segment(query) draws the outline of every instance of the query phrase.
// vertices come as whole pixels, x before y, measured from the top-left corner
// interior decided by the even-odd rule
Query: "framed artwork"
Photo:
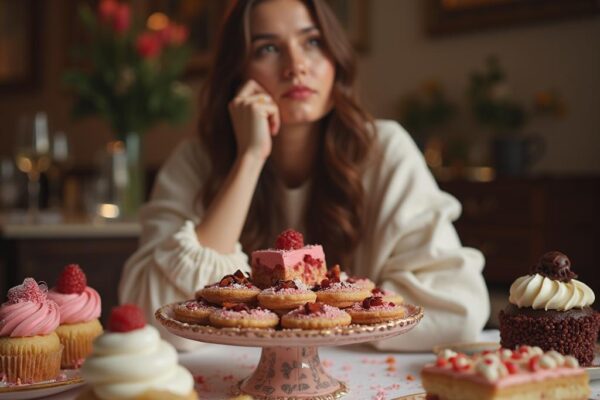
[[[39,67],[41,46],[40,42],[41,18],[43,14],[42,5],[34,0],[23,0],[19,1],[7,0],[0,0],[0,92],[28,89],[34,88],[39,83],[40,71]]]
[[[427,0],[427,32],[433,35],[439,35],[495,28],[542,21],[591,16],[600,12],[600,3],[596,0]]]
[[[368,0],[326,0],[331,7],[345,29],[352,44],[357,52],[362,53],[369,51],[369,7]]]

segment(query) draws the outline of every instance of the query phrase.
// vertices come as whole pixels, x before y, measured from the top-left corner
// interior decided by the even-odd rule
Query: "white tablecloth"
[[[334,377],[347,383],[351,391],[343,400],[390,400],[406,395],[423,392],[418,374],[425,363],[432,362],[435,358],[432,353],[391,353],[379,352],[365,344],[335,347],[323,347],[319,349],[320,358],[328,373]],[[260,357],[260,348],[255,348],[215,345],[209,345],[197,352],[180,354],[180,363],[190,370],[198,383],[196,387],[201,399],[221,400],[230,398],[230,388],[253,371]],[[48,397],[45,399],[59,400],[74,400],[81,389],[75,389],[68,392]],[[482,334],[481,341],[499,341],[498,331],[487,331]],[[592,399],[600,399],[600,381],[592,381]]]

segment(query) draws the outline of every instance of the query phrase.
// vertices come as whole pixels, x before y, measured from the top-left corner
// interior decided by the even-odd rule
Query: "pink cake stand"
[[[406,312],[405,317],[385,323],[366,325],[353,325],[323,330],[220,328],[185,323],[175,320],[172,308],[175,304],[170,304],[158,309],[155,314],[156,319],[171,333],[189,339],[209,343],[262,348],[260,361],[255,370],[250,376],[239,382],[236,388],[237,394],[249,394],[255,399],[275,400],[310,399],[322,400],[339,399],[349,392],[344,383],[333,378],[326,373],[319,359],[318,346],[334,346],[360,343],[384,339],[403,334],[417,325],[423,317],[423,308],[405,304]]]

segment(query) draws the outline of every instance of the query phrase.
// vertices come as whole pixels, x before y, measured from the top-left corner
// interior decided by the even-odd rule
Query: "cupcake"
[[[4,379],[10,383],[32,383],[55,379],[59,375],[62,347],[55,331],[59,324],[59,312],[58,305],[53,301],[47,298],[47,288],[45,284],[39,284],[33,278],[26,278],[22,285],[11,288],[8,292],[8,301],[0,306],[0,375],[4,375]]]
[[[190,372],[178,364],[178,356],[173,346],[161,339],[158,330],[146,323],[142,310],[134,305],[128,304],[113,308],[109,317],[108,330],[94,341],[92,353],[84,362],[80,372],[83,378],[91,387],[79,395],[78,400],[140,400],[144,399],[179,400],[194,400],[198,398],[194,388],[194,381]]]
[[[545,254],[528,275],[518,278],[512,285],[510,289],[509,305],[499,314],[501,342],[502,347],[514,349],[521,345],[538,346],[544,351],[555,350],[565,355],[570,355],[576,358],[583,367],[593,364],[594,352],[600,326],[600,315],[590,307],[595,299],[593,291],[585,284],[575,279],[577,277],[570,269],[570,261],[564,254],[554,251]]]
[[[97,291],[87,285],[87,280],[85,274],[77,264],[66,265],[57,281],[56,286],[49,291],[48,297],[58,304],[60,312],[60,327],[55,331],[64,347],[61,364],[61,368],[76,368],[80,367],[84,359],[91,353],[93,340],[102,333],[102,327],[98,319],[101,312],[101,300]]]

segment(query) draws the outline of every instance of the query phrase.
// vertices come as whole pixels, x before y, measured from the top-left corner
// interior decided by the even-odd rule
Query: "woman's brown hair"
[[[332,91],[333,109],[321,121],[322,129],[316,162],[313,170],[311,191],[304,216],[306,243],[321,243],[326,250],[328,265],[338,264],[349,266],[355,249],[362,237],[364,225],[364,189],[362,185],[362,168],[371,147],[374,128],[372,118],[357,104],[355,83],[356,63],[352,48],[342,28],[331,10],[323,0],[303,0],[320,31],[325,50],[335,64],[336,76]],[[221,29],[213,65],[201,98],[199,133],[202,142],[212,163],[212,170],[201,194],[202,203],[207,209],[224,182],[235,160],[237,150],[234,131],[228,112],[228,104],[243,83],[244,66],[250,55],[249,18],[251,8],[262,0],[238,0],[228,12]],[[272,164],[269,159],[264,167],[258,182],[240,240],[246,252],[261,248],[271,247],[277,234],[287,226],[281,226],[283,212],[282,197]]]

